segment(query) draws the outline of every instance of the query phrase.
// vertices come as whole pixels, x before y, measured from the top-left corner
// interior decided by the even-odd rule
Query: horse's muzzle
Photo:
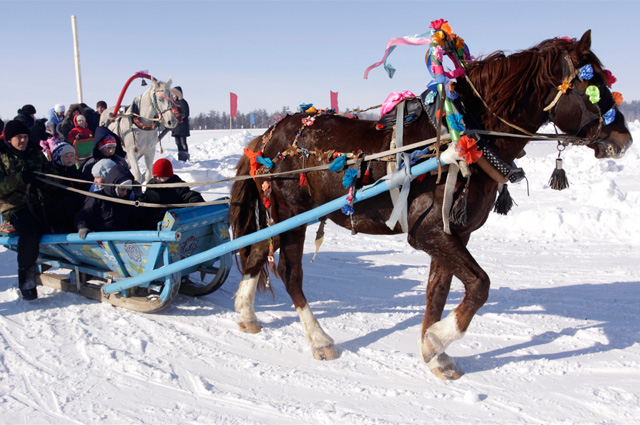
[[[611,158],[618,159],[624,156],[624,155],[633,143],[631,136],[630,135],[622,141],[618,142],[613,141],[609,140],[600,140],[595,142],[589,146],[594,149],[596,158]]]

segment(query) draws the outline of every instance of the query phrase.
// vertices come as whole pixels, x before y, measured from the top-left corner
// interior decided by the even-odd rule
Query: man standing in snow
[[[171,93],[178,109],[179,113],[179,123],[172,131],[172,135],[175,139],[178,150],[178,159],[181,161],[187,161],[189,158],[187,139],[190,135],[189,114],[189,106],[186,100],[184,99],[182,90],[180,86],[177,86],[171,89]]]

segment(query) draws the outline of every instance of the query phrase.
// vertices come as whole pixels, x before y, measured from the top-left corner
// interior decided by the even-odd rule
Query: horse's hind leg
[[[303,272],[302,267],[302,256],[306,226],[301,226],[280,235],[280,258],[278,266],[278,270],[299,316],[305,336],[311,345],[314,358],[321,360],[332,360],[339,356],[333,340],[322,328],[313,314],[302,289]]]
[[[269,245],[267,241],[262,241],[240,251],[241,255],[248,251],[246,257],[240,259],[244,273],[235,296],[234,306],[239,315],[237,323],[242,332],[251,333],[259,333],[262,329],[255,313],[255,296],[261,273],[268,259]]]

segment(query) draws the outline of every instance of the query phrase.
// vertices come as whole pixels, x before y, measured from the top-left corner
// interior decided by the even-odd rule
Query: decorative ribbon
[[[381,117],[385,115],[386,113],[390,111],[399,103],[405,99],[412,99],[416,96],[410,91],[404,91],[402,92],[394,92],[388,95],[388,96],[385,100],[382,105],[381,112]]]
[[[372,69],[384,64],[384,68],[391,79],[396,71],[392,65],[387,63],[388,56],[392,53],[396,46],[403,45],[417,46],[430,44],[432,40],[431,39],[432,31],[429,31],[423,34],[412,36],[408,36],[396,38],[391,38],[388,42],[382,60],[370,66],[365,70],[364,79],[368,79],[368,74]]]

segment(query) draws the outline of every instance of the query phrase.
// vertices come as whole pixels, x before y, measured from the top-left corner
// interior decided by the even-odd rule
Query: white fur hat
[[[65,107],[63,104],[56,104],[54,107],[54,112],[59,113],[64,113],[66,108]]]

